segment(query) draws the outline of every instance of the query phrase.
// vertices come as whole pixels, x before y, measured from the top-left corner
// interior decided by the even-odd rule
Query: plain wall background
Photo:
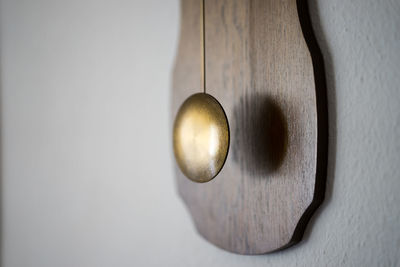
[[[314,218],[302,243],[291,249],[265,256],[240,256],[223,251],[204,241],[196,232],[187,211],[176,193],[173,175],[169,113],[169,87],[179,31],[179,2],[175,0],[110,1],[100,0],[0,0],[1,50],[1,74],[2,168],[1,186],[2,242],[2,266],[73,267],[133,266],[400,266],[400,246],[400,2],[396,0],[311,0],[312,18],[326,61],[328,78],[331,146],[327,199]]]

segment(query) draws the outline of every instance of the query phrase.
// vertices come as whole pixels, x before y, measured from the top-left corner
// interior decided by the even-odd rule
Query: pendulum
[[[224,165],[229,149],[229,140],[230,138],[228,121],[225,113],[220,103],[212,96],[206,93],[206,75],[205,22],[205,0],[201,0],[201,35],[202,47],[201,51],[202,63],[202,82],[203,92],[197,93],[190,96],[185,100],[179,109],[174,122],[173,131],[173,146],[175,158],[178,165],[183,174],[192,181],[201,183],[208,182],[218,175]]]

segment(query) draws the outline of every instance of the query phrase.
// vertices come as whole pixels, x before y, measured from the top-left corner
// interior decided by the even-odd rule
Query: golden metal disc
[[[224,111],[222,107],[216,99],[210,95],[205,93],[198,93],[189,97],[182,105],[179,110],[175,119],[173,131],[173,145],[175,157],[179,167],[186,177],[193,181],[202,183],[212,180],[221,170],[225,162],[228,153],[229,145],[229,125]]]

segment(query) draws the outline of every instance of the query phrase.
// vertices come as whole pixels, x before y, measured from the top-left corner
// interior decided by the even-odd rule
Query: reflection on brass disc
[[[181,170],[190,180],[201,183],[210,181],[219,173],[223,166],[228,153],[229,143],[229,128],[226,116],[222,107],[215,98],[208,94],[204,93],[199,93],[191,96],[183,103],[178,112],[175,119],[173,133],[173,147],[176,160]]]

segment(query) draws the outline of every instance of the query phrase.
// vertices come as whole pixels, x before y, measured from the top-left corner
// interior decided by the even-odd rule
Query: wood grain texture
[[[239,254],[262,254],[288,247],[300,241],[307,222],[323,199],[326,170],[327,125],[325,81],[321,54],[313,36],[305,2],[293,0],[216,0],[206,2],[206,48],[207,92],[215,97],[224,108],[229,122],[231,143],[227,160],[220,174],[213,181],[203,184],[197,184],[187,179],[175,164],[178,190],[192,216],[197,229],[202,236],[219,247]],[[200,0],[181,0],[181,28],[179,45],[173,75],[171,125],[179,107],[188,96],[202,91],[201,74]]]

